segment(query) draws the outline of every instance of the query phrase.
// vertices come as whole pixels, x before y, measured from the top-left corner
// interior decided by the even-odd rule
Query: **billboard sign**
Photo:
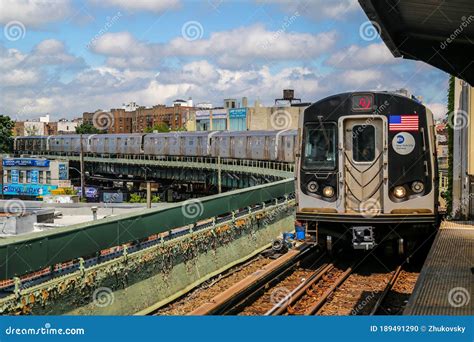
[[[13,159],[4,159],[3,162],[3,166],[6,167],[13,167],[17,166],[24,167],[48,167],[50,166],[50,162],[49,160],[41,159],[31,159],[19,158],[15,158]]]
[[[37,170],[31,170],[30,176],[31,178],[31,182],[32,184],[36,184],[38,183],[39,175],[39,171]]]
[[[19,170],[14,169],[12,170],[11,171],[11,183],[14,184],[18,184],[19,180]]]
[[[68,168],[66,164],[59,164],[59,180],[67,180],[68,178]]]
[[[231,119],[238,118],[246,118],[247,112],[247,108],[236,108],[232,109],[229,109],[229,116]]]
[[[210,117],[210,111],[208,110],[199,110],[195,112],[196,120],[209,119]]]
[[[85,187],[85,197],[88,198],[97,198],[98,196],[98,188],[92,187]],[[77,192],[77,193],[80,197],[82,193],[81,188],[82,187],[74,187],[74,188]]]
[[[45,185],[23,184],[5,184],[2,190],[3,194],[8,195],[12,195],[35,196],[42,196],[51,194],[51,190],[57,189],[57,185]]]
[[[226,119],[227,117],[227,110],[225,109],[216,109],[212,110],[212,118],[215,119]]]

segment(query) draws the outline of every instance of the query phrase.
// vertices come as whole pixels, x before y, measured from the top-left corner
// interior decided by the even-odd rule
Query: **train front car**
[[[356,249],[371,249],[380,244],[387,243],[402,252],[422,238],[429,236],[436,225],[438,190],[433,114],[420,103],[404,96],[385,92],[347,93],[329,97],[315,103],[306,109],[300,121],[300,141],[297,165],[297,219],[306,225],[307,234],[329,249],[338,244],[347,244]]]

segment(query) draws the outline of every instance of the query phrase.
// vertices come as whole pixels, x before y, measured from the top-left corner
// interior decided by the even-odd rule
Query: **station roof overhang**
[[[384,42],[395,57],[422,61],[464,80],[474,87],[474,0],[358,0],[361,6],[380,34]]]

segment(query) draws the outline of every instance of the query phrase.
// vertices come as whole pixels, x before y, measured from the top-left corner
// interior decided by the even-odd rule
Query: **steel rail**
[[[272,308],[265,313],[265,316],[276,315],[281,315],[288,311],[291,314],[292,309],[291,308],[306,292],[310,287],[321,279],[325,275],[334,268],[334,263],[324,264],[321,270],[321,268],[315,271],[306,281],[299,285],[294,289]]]
[[[315,303],[305,310],[305,315],[313,315],[317,314],[327,301],[332,293],[334,293],[345,281],[352,273],[354,271],[356,263],[355,262],[352,266],[348,267],[344,273],[342,273],[329,289],[325,291],[321,298]]]
[[[402,267],[402,265],[399,265],[396,269],[394,273],[389,281],[385,287],[384,290],[377,300],[377,301],[369,314],[370,316],[375,315],[378,310],[380,309],[381,305],[386,298],[388,294],[391,290],[397,281],[401,273]]]
[[[289,251],[288,253],[273,261],[262,269],[252,274],[213,298],[208,302],[203,304],[195,310],[190,313],[190,315],[230,315],[238,313],[244,307],[248,306],[248,303],[253,301],[255,297],[266,290],[271,284],[287,274],[298,265],[304,258],[309,256],[315,249],[315,245],[303,244],[299,249]]]

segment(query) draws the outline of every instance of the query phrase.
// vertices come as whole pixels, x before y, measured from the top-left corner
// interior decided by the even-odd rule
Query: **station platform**
[[[412,295],[405,310],[403,315],[474,315],[474,298],[473,294],[474,284],[474,221],[444,221],[441,225],[421,272]]]

